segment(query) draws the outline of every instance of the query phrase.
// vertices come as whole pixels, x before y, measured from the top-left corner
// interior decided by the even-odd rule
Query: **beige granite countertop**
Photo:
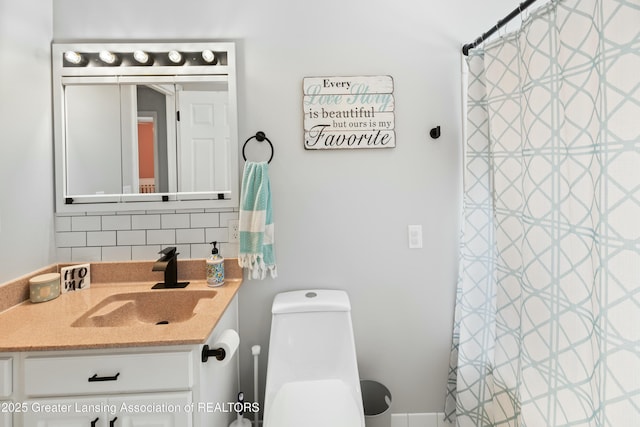
[[[112,295],[134,292],[169,293],[179,291],[174,289],[151,290],[152,286],[163,278],[162,273],[150,272],[153,262],[91,263],[91,285],[89,289],[62,294],[58,298],[42,303],[33,303],[26,299],[0,312],[0,352],[19,351],[55,350],[197,344],[205,342],[242,284],[242,272],[235,259],[226,259],[225,264],[225,285],[210,289],[205,282],[205,260],[179,260],[179,280],[189,280],[188,291],[206,290],[217,293],[213,298],[198,306],[193,317],[185,321],[165,325],[145,324],[100,327],[72,326],[74,322],[94,306]],[[23,287],[27,276],[0,286],[0,295],[4,292],[25,296],[24,290],[16,291],[16,287]],[[55,270],[66,264],[46,268],[45,271]]]

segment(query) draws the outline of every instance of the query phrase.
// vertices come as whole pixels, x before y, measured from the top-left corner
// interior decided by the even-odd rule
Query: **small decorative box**
[[[30,300],[34,303],[45,302],[57,298],[60,294],[60,273],[49,273],[36,276],[29,280],[30,290]]]

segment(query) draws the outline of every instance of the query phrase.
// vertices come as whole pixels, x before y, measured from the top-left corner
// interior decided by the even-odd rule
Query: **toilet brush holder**
[[[233,421],[230,425],[230,427],[251,427],[251,423],[249,419],[244,419],[244,410],[242,409],[237,412],[237,419]],[[243,392],[238,392],[238,398],[237,402],[241,408],[244,408],[244,396]]]

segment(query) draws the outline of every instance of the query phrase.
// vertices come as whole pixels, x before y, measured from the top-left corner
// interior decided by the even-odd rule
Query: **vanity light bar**
[[[162,52],[150,52],[139,50],[132,52],[113,52],[104,50],[99,52],[84,52],[66,51],[63,55],[63,67],[94,67],[117,66],[176,66],[203,65],[207,66],[218,65],[226,65],[227,52],[217,52],[210,50],[206,50],[195,52],[180,52],[175,50]]]

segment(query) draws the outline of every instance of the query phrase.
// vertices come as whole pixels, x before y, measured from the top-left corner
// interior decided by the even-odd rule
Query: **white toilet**
[[[364,415],[350,311],[350,302],[346,292],[335,290],[305,290],[281,293],[275,296],[272,308],[272,319],[265,396],[263,427],[364,427]]]

